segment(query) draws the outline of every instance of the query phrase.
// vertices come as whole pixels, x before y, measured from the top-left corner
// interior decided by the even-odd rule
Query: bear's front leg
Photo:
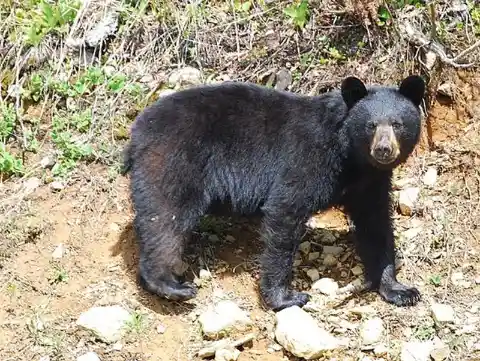
[[[368,184],[365,189],[347,194],[344,202],[347,210],[355,226],[357,249],[365,268],[365,279],[372,289],[376,289],[385,300],[398,306],[412,306],[421,300],[420,292],[414,287],[410,287],[398,282],[396,278],[394,237],[391,213],[390,184],[390,179],[388,175],[382,175]]]
[[[305,223],[307,219],[306,215],[290,214],[277,209],[265,212],[262,235],[265,245],[265,249],[261,257],[261,266],[262,272],[260,286],[260,292],[263,299],[267,306],[276,311],[295,305],[301,307],[307,303],[310,297],[307,293],[293,291],[290,287],[292,279],[292,273],[293,261],[300,242],[305,230]]]

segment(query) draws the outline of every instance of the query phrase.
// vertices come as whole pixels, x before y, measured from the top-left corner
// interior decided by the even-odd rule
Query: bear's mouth
[[[391,125],[381,124],[376,127],[375,133],[372,140],[370,148],[370,154],[373,159],[379,163],[383,165],[388,165],[394,163],[397,159],[400,153],[400,146],[392,126]]]

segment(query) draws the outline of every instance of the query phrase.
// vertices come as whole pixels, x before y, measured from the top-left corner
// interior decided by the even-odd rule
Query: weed
[[[441,285],[441,276],[439,275],[433,275],[429,278],[429,282],[433,285],[437,287]]]
[[[308,0],[301,0],[297,5],[293,4],[285,8],[282,12],[287,16],[288,16],[295,26],[301,29],[303,29],[306,23],[308,22],[310,14]]]
[[[436,334],[436,332],[433,324],[429,323],[425,323],[417,326],[415,328],[413,332],[413,336],[417,339],[421,341],[427,341],[433,339],[433,338]]]
[[[6,142],[13,133],[15,127],[16,119],[16,112],[13,103],[5,103],[1,102],[0,105],[0,142]]]
[[[126,322],[125,327],[126,325],[127,332],[137,334],[139,334],[143,332],[147,325],[147,321],[145,317],[142,313],[141,313],[137,311],[133,312],[130,319]]]
[[[57,264],[56,263],[53,267],[52,273],[50,277],[49,278],[49,283],[53,285],[54,284],[56,284],[64,282],[68,282],[68,274],[66,270],[61,266]]]
[[[0,142],[0,176],[20,175],[24,173],[24,169],[22,160],[18,158],[14,155],[7,151],[6,147],[4,143]]]

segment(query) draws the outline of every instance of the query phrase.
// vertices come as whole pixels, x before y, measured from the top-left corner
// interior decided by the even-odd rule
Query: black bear
[[[292,264],[309,217],[315,212],[336,205],[343,206],[355,227],[358,251],[364,265],[367,284],[387,301],[399,306],[414,305],[420,300],[420,291],[397,282],[394,264],[395,254],[391,210],[391,171],[408,158],[418,141],[421,127],[420,104],[424,96],[425,84],[421,77],[413,75],[404,79],[399,86],[367,86],[355,77],[344,78],[340,89],[311,97],[275,90],[252,84],[233,82],[191,88],[163,97],[143,111],[132,124],[130,144],[126,145],[123,174],[131,170],[131,192],[135,213],[134,226],[139,242],[139,282],[148,291],[168,299],[180,301],[195,298],[197,291],[193,284],[186,281],[179,268],[186,235],[215,204],[229,204],[234,212],[248,214],[260,210],[262,215],[262,237],[266,247],[261,257],[260,293],[266,305],[275,311],[294,305],[302,306],[311,298],[308,294],[291,290]]]

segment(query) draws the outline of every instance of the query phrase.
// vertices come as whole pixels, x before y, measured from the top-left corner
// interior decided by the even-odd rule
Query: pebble
[[[324,265],[328,267],[329,267],[333,266],[337,264],[337,259],[331,254],[327,254],[324,259],[323,262]]]
[[[300,243],[299,247],[299,251],[305,255],[308,255],[306,254],[310,253],[311,247],[311,243],[307,241],[305,242]]]
[[[78,357],[77,356],[77,361],[100,361],[100,359],[96,353],[92,352],[87,352],[87,353],[82,355]]]
[[[166,326],[165,326],[162,324],[158,324],[156,328],[157,333],[162,334],[164,334],[166,331]]]
[[[223,337],[232,330],[245,330],[251,327],[252,322],[248,314],[232,301],[228,300],[222,300],[212,306],[199,316],[199,321],[201,325],[204,336],[211,339]]]
[[[362,345],[372,345],[378,343],[381,339],[384,331],[383,320],[375,316],[374,318],[364,321],[360,329],[360,336],[362,340]]]
[[[309,261],[313,261],[319,258],[320,257],[320,253],[318,252],[311,252],[310,254],[309,252],[308,259]]]
[[[292,76],[290,72],[290,71],[285,68],[281,68],[276,74],[276,80],[275,89],[278,90],[284,90],[291,84],[292,80]]]
[[[60,191],[60,190],[64,189],[64,184],[62,182],[58,181],[52,181],[54,182],[50,183],[50,187],[52,191]]]
[[[423,177],[423,184],[424,184],[428,186],[434,186],[437,180],[437,169],[434,167],[429,167]]]
[[[420,190],[418,187],[412,187],[401,190],[399,194],[399,208],[402,215],[408,216],[412,215],[414,209],[419,198]]]
[[[378,344],[374,349],[373,351],[376,356],[386,356],[388,353],[389,349],[383,344]]]
[[[450,323],[454,322],[455,318],[455,313],[453,308],[449,305],[441,304],[439,303],[435,303],[431,305],[432,316],[435,321],[437,324],[446,323]]]
[[[52,253],[52,258],[57,259],[59,259],[63,257],[66,252],[66,248],[63,244],[59,244]]]
[[[307,274],[307,275],[313,282],[317,281],[320,277],[319,271],[316,269],[310,269],[306,272]]]
[[[343,247],[337,246],[330,246],[328,245],[323,247],[323,252],[325,255],[330,254],[336,256],[337,256],[343,252],[344,251]]]
[[[406,342],[402,345],[401,354],[401,361],[430,361],[430,354],[433,348],[433,343],[430,341],[421,342],[423,341],[412,341],[410,342]]]
[[[197,85],[202,83],[202,75],[201,71],[192,67],[188,66],[181,69],[176,70],[171,73],[168,79],[168,82],[171,87],[187,85]]]
[[[351,270],[352,274],[356,276],[359,276],[363,274],[363,270],[361,266],[358,265],[354,267]]]
[[[49,169],[53,167],[55,165],[56,161],[54,157],[52,156],[46,156],[42,158],[40,162],[40,166],[45,169]]]
[[[295,356],[309,360],[318,358],[327,351],[336,349],[340,347],[341,343],[340,341],[324,329],[320,328],[312,316],[297,306],[293,306],[284,309],[276,313],[276,319],[275,338],[280,345]]]
[[[449,345],[443,344],[438,347],[436,347],[431,351],[430,356],[434,361],[442,361],[447,359],[450,353]]]
[[[328,295],[332,295],[336,293],[339,288],[338,284],[331,278],[322,278],[315,282],[312,286],[312,290],[318,291],[323,294]]]
[[[235,361],[239,358],[240,354],[239,350],[233,347],[229,347],[224,349],[220,349],[215,352],[215,361]]]
[[[85,40],[89,47],[95,47],[99,45],[110,36],[114,34],[118,27],[119,14],[111,12],[105,15],[100,22],[99,22],[90,30],[85,34]]]
[[[35,177],[30,177],[32,178],[28,178],[24,183],[23,186],[26,192],[29,193],[34,192],[37,188],[41,186],[42,182],[39,178]]]
[[[199,273],[199,277],[202,281],[203,280],[207,281],[212,279],[212,275],[210,271],[203,269],[201,269]]]
[[[124,327],[125,323],[131,318],[130,313],[122,307],[118,305],[110,306],[93,307],[81,314],[76,323],[77,325],[94,333],[98,338],[107,343],[113,343],[120,340],[123,335]]]

